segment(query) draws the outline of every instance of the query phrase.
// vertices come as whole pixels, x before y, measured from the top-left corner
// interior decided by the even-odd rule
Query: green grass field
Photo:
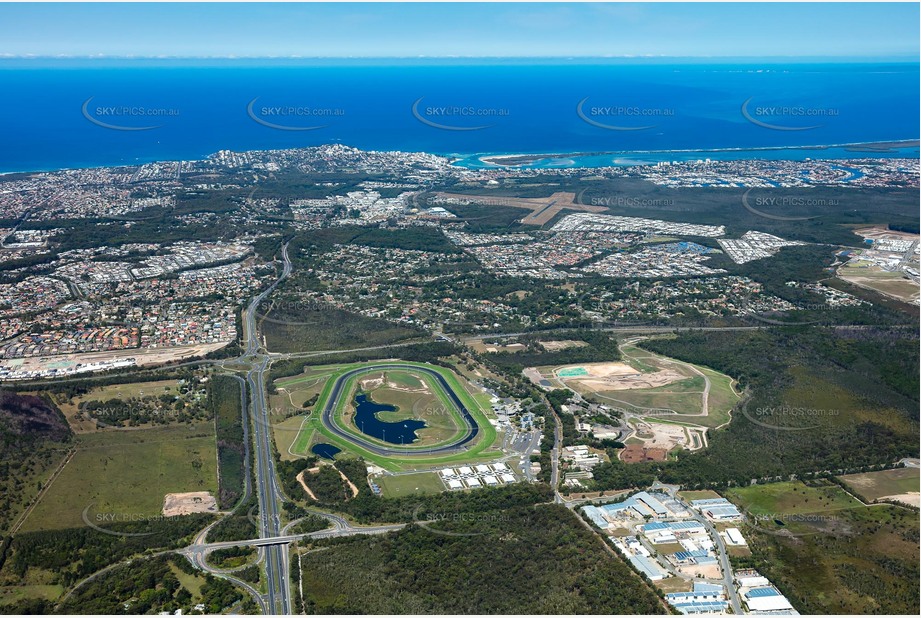
[[[269,422],[272,427],[276,446],[282,460],[292,460],[300,457],[291,451],[301,432],[301,426],[310,413],[301,409],[302,405],[316,396],[318,397],[325,387],[329,377],[341,368],[337,365],[318,367],[307,367],[302,374],[276,380],[273,384],[277,392],[269,395]]]
[[[489,461],[499,455],[499,450],[491,449],[496,439],[496,429],[489,423],[482,398],[472,396],[463,378],[446,368],[420,363],[401,361],[401,364],[422,366],[439,372],[465,405],[480,427],[479,434],[469,449],[460,453],[436,456],[414,455],[408,447],[406,454],[390,457],[381,456],[370,452],[329,432],[321,423],[319,414],[314,414],[305,421],[297,438],[291,442],[290,451],[296,455],[308,455],[310,445],[317,442],[326,442],[341,448],[344,452],[336,457],[359,456],[389,471],[404,471],[434,466],[460,463]],[[358,367],[370,367],[380,363],[371,362],[336,366],[332,370],[334,376]],[[315,409],[320,410],[324,405],[335,380],[328,379]],[[350,389],[345,389],[335,414],[340,414],[351,401]],[[440,389],[436,389],[440,400],[451,414],[456,414],[448,403]],[[352,431],[364,438],[369,439],[347,423],[341,422],[342,429]],[[329,371],[331,368],[315,367],[315,371]]]
[[[596,391],[594,395],[609,405],[621,407],[635,413],[642,413],[658,409],[669,409],[675,411],[681,416],[694,416],[699,413],[701,404],[701,391],[691,392],[682,392],[681,382],[653,389],[645,389],[606,391]],[[688,412],[697,409],[696,413]],[[707,417],[700,416],[701,420]]]
[[[846,475],[838,478],[854,490],[858,494],[868,500],[872,501],[883,497],[919,491],[919,482],[921,482],[921,469],[908,467],[867,473]]]
[[[651,373],[657,371],[658,367],[644,361],[643,358],[648,356],[655,357],[652,353],[629,344],[623,344],[620,348],[622,353],[624,362],[641,372],[646,373]]]
[[[918,285],[899,272],[884,271],[878,266],[865,261],[855,262],[851,261],[849,265],[840,267],[838,271],[838,276],[849,283],[881,292],[898,298],[902,300],[907,301],[918,295]]]
[[[919,610],[918,571],[918,513],[910,509],[887,505],[863,506],[834,484],[827,483],[814,487],[798,482],[787,482],[733,489],[726,492],[726,496],[755,515],[764,514],[765,518],[743,526],[743,533],[749,541],[751,557],[739,556],[746,564],[753,564],[789,598],[794,607],[804,614],[917,614]]]
[[[288,407],[299,408],[304,402],[321,393],[328,379],[336,370],[336,366],[329,366],[318,372],[317,368],[309,367],[301,375],[275,380],[274,385],[278,393],[270,397],[270,405],[274,408],[283,409]]]
[[[77,452],[23,524],[22,531],[84,527],[82,513],[89,504],[93,513],[114,513],[124,517],[147,517],[160,515],[165,494],[192,491],[208,491],[215,495],[217,490],[217,457],[213,424],[202,423],[191,426],[182,425],[130,431],[104,432],[83,435],[77,438]]]
[[[445,490],[444,484],[436,473],[426,472],[394,476],[384,475],[377,477],[376,482],[380,485],[384,497],[400,497],[413,494],[428,493],[439,493]]]
[[[598,389],[582,388],[579,382],[568,381],[567,386],[578,389],[582,395],[596,397],[599,402],[640,414],[657,409],[673,410],[678,416],[660,417],[666,423],[672,419],[679,420],[710,428],[722,426],[730,420],[732,409],[741,398],[733,389],[731,377],[709,368],[679,361],[638,348],[626,342],[620,348],[625,363],[644,374],[666,370],[679,373],[684,378],[660,386],[645,388],[617,389]],[[710,385],[707,402],[707,414],[703,415],[703,395],[708,380]],[[540,367],[541,375],[552,375],[555,367]]]
[[[743,509],[754,515],[797,514],[817,513],[863,506],[834,483],[826,482],[812,486],[799,481],[776,483],[728,489],[725,495]]]
[[[193,596],[193,598],[201,598],[201,588],[205,582],[205,578],[199,575],[186,573],[171,563],[169,569],[176,577],[180,584],[188,590]]]
[[[678,361],[626,344],[621,347],[625,361],[632,366],[644,372],[665,368],[676,370],[688,379],[655,388],[624,390],[603,394],[612,398],[616,398],[639,407],[671,409],[680,414],[694,417],[685,420],[706,427],[715,428],[730,421],[730,411],[741,398],[732,387],[732,379],[726,375],[706,367]],[[706,380],[710,383],[708,398],[707,416],[700,416]]]
[[[283,461],[288,461],[300,458],[292,452],[292,447],[299,438],[303,439],[306,436],[301,436],[302,430],[301,428],[308,416],[304,415],[300,415],[284,419],[274,419],[270,417],[275,444],[280,456]],[[307,451],[312,445],[312,441],[307,444]],[[312,435],[312,431],[307,432]]]
[[[424,387],[424,382],[418,377],[408,372],[402,371],[389,371],[387,374],[388,380],[394,383],[398,386],[406,388],[417,389]]]
[[[11,604],[27,599],[34,599],[38,598],[50,600],[54,600],[58,598],[63,594],[64,589],[62,585],[29,584],[31,585],[11,586],[6,586],[0,587],[0,606]]]
[[[88,393],[70,398],[66,396],[55,396],[55,402],[67,419],[73,430],[79,433],[97,431],[95,420],[84,417],[80,419],[75,418],[78,413],[81,404],[92,401],[101,402],[117,399],[125,401],[133,398],[156,397],[163,395],[176,396],[179,392],[179,385],[177,380],[162,380],[156,381],[116,384],[93,388]]]

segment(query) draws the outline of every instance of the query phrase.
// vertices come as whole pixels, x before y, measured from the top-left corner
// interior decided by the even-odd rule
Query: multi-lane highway
[[[258,306],[291,272],[292,267],[288,254],[288,244],[282,246],[282,256],[284,263],[282,274],[274,283],[255,298],[246,309],[243,316],[245,348],[240,360],[249,364],[250,368],[246,376],[250,394],[250,417],[255,421],[252,425],[255,449],[256,473],[256,488],[259,505],[259,532],[261,538],[273,538],[282,536],[279,506],[284,497],[278,486],[273,456],[271,431],[267,415],[265,381],[265,372],[271,359],[260,347],[256,319]],[[267,590],[265,597],[265,608],[269,614],[291,614],[289,587],[287,543],[267,545],[264,550]]]
[[[249,397],[249,413],[243,417],[252,433],[255,459],[255,489],[259,503],[258,539],[218,543],[206,543],[204,531],[192,545],[183,551],[196,566],[217,574],[221,571],[208,565],[205,559],[207,553],[215,549],[245,545],[259,547],[261,559],[265,562],[266,592],[262,595],[254,588],[226,573],[221,574],[246,587],[256,598],[265,614],[292,614],[291,606],[288,549],[290,543],[303,538],[323,538],[361,534],[380,534],[400,529],[403,525],[354,527],[341,517],[318,513],[332,521],[333,527],[305,535],[293,535],[281,527],[280,504],[286,499],[279,486],[273,458],[271,427],[266,402],[265,372],[273,358],[260,345],[257,325],[258,307],[292,271],[286,243],[282,248],[283,268],[281,275],[273,284],[252,300],[243,313],[244,350],[236,362],[248,367],[245,382]],[[324,425],[342,438],[358,443],[364,448],[383,455],[407,452],[371,443],[341,429],[334,422],[331,414],[343,392],[343,386],[348,379],[363,372],[382,369],[409,369],[416,372],[424,372],[436,381],[466,424],[466,432],[451,444],[425,449],[413,449],[414,453],[425,454],[445,453],[464,448],[479,433],[479,426],[447,381],[436,371],[412,365],[391,363],[368,369],[357,369],[340,376],[332,389],[322,416]]]
[[[354,369],[340,375],[335,381],[321,413],[321,421],[325,427],[339,437],[378,455],[405,455],[409,453],[416,455],[444,454],[458,451],[475,438],[479,431],[479,426],[469,411],[442,375],[434,370],[419,366],[400,363],[384,363],[366,367]],[[384,370],[406,370],[418,373],[423,373],[435,380],[445,393],[451,403],[457,410],[466,425],[466,432],[460,437],[451,443],[424,449],[414,448],[387,447],[364,439],[354,433],[342,429],[336,422],[334,413],[350,379],[357,375]]]

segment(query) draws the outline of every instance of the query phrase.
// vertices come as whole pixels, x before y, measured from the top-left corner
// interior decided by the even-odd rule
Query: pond
[[[333,445],[325,443],[317,443],[311,448],[311,452],[323,458],[331,460],[342,450]]]
[[[356,413],[354,422],[356,427],[367,435],[391,444],[412,444],[417,438],[416,431],[425,427],[425,421],[409,418],[394,422],[381,421],[376,414],[380,412],[392,412],[397,410],[396,406],[374,402],[367,393],[360,393],[355,396]]]

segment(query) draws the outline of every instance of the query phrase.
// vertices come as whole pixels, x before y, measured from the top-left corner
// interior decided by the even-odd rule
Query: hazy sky
[[[310,57],[391,56],[895,56],[919,58],[919,5],[915,3],[746,3],[562,4],[555,3],[449,4],[419,3],[389,4],[297,4],[0,4],[0,55],[217,56],[306,56]]]

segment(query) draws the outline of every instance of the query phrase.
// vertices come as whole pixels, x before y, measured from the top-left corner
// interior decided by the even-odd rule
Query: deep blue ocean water
[[[0,62],[0,172],[123,164],[166,159],[197,159],[221,149],[243,150],[300,147],[339,142],[364,149],[425,151],[442,154],[619,152],[627,155],[577,162],[586,165],[641,162],[698,156],[651,154],[646,151],[768,148],[912,139],[919,138],[919,65],[906,63],[629,65],[624,63],[356,66],[265,66],[232,65],[200,67],[37,68]],[[828,151],[765,150],[752,153],[764,157],[828,156]],[[324,126],[307,132],[282,130],[261,124],[246,111],[253,99],[252,115],[265,122],[289,127]],[[156,126],[151,130],[127,131],[101,127],[85,117],[82,106],[93,120],[126,128]],[[166,111],[164,116],[139,115],[136,108]],[[731,152],[705,155],[715,159],[742,156]],[[298,108],[295,113],[272,113],[275,108]],[[746,100],[749,117],[770,127],[748,120],[741,110]],[[569,165],[565,156],[546,165]],[[129,108],[129,113],[111,114],[113,107]],[[900,154],[916,157],[917,147]],[[841,156],[862,156],[841,151]]]

